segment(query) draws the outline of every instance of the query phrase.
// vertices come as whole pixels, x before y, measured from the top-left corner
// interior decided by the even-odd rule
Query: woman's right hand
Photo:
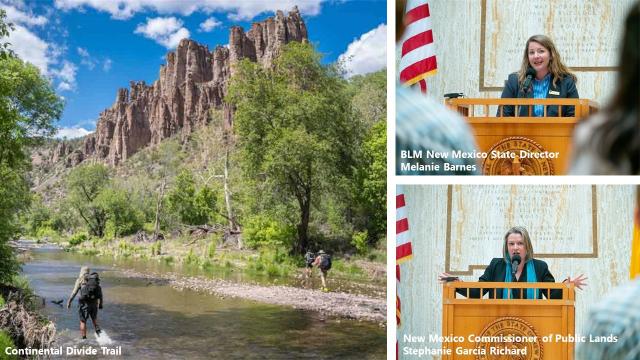
[[[452,281],[462,281],[461,279],[445,272],[439,275],[439,281],[442,283],[444,283]],[[454,280],[448,280],[448,278],[455,278],[453,277],[457,278]]]

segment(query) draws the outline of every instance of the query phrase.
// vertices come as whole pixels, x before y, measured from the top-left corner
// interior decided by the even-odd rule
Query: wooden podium
[[[575,294],[573,284],[551,283],[513,283],[491,282],[451,282],[443,285],[443,337],[455,336],[455,341],[442,341],[443,353],[448,348],[451,355],[443,355],[442,360],[465,359],[525,359],[529,360],[548,359],[562,359],[573,360],[574,342],[567,337],[575,335]],[[495,289],[531,289],[546,290],[548,294],[552,289],[559,289],[562,294],[562,299],[496,299],[495,291],[489,292],[482,298],[470,299],[455,293],[458,288],[467,294],[468,289],[480,289],[480,293]],[[552,335],[551,341],[545,341],[544,337]],[[566,339],[556,339],[562,335]],[[526,290],[520,290],[521,295]]]
[[[558,98],[550,99],[483,99],[457,98],[446,100],[446,105],[463,116],[471,127],[480,151],[490,153],[494,151],[502,153],[515,153],[517,158],[491,158],[479,159],[479,164],[484,175],[562,175],[567,174],[574,128],[581,119],[597,112],[597,104],[591,100]],[[546,117],[547,107],[556,105],[561,113],[563,106],[575,106],[574,117]],[[545,105],[543,117],[519,116],[518,107],[527,105],[530,110],[532,105]],[[559,155],[551,158],[520,158],[520,151],[543,154]],[[516,116],[512,117],[496,116],[504,105],[514,106]]]

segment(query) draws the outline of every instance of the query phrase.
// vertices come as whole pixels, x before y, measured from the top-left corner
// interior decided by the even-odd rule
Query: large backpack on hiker
[[[306,265],[310,267],[313,263],[316,257],[316,256],[313,252],[309,251],[307,251],[307,253],[305,255],[305,259]]]
[[[84,281],[80,289],[80,301],[93,301],[97,300],[100,296],[101,292],[100,281],[98,273],[94,272],[84,277]]]
[[[320,262],[319,266],[322,271],[326,271],[330,270],[332,265],[331,258],[328,254],[321,254],[320,257]]]

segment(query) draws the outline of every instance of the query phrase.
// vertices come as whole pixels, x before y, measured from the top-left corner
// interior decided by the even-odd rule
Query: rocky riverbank
[[[173,274],[144,274],[129,270],[123,270],[124,275],[129,277],[147,279],[150,285],[155,284],[167,284],[178,289],[187,289],[223,297],[230,297],[241,298],[260,302],[291,307],[299,309],[319,312],[322,316],[331,316],[377,322],[382,326],[386,326],[386,298],[374,298],[340,292],[323,292],[319,290],[307,289],[285,286],[265,286],[253,284],[242,284],[224,280],[195,277],[179,277]]]

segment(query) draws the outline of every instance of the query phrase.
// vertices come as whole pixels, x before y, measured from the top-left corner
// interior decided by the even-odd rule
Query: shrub
[[[245,222],[243,232],[243,238],[247,246],[255,249],[264,246],[273,248],[283,246],[290,249],[292,242],[296,236],[296,231],[294,226],[289,225],[270,218],[264,215],[259,215],[248,218]]]
[[[198,256],[194,254],[193,249],[194,248],[191,248],[188,253],[186,257],[183,259],[183,263],[187,265],[195,265],[197,266],[199,264],[199,260]]]
[[[20,275],[16,275],[12,277],[10,284],[20,289],[22,293],[27,300],[25,305],[31,309],[35,309],[36,304],[31,301],[35,298],[35,294],[28,279],[28,278]]]
[[[250,262],[249,269],[258,274],[264,274],[271,277],[282,276],[288,276],[292,270],[296,268],[295,259],[288,257],[285,251],[278,248],[272,249],[264,248],[258,257]]]
[[[47,238],[51,241],[55,241],[57,242],[59,240],[60,236],[55,230],[48,226],[44,226],[37,229],[36,236],[38,239],[42,239]]]
[[[367,240],[368,236],[368,232],[366,230],[362,232],[355,232],[352,236],[351,244],[355,247],[359,255],[360,254],[366,254],[368,251],[368,245]]]
[[[69,245],[72,246],[76,246],[82,243],[88,239],[89,237],[87,233],[85,232],[79,232],[81,233],[76,233],[71,236],[69,240]]]

